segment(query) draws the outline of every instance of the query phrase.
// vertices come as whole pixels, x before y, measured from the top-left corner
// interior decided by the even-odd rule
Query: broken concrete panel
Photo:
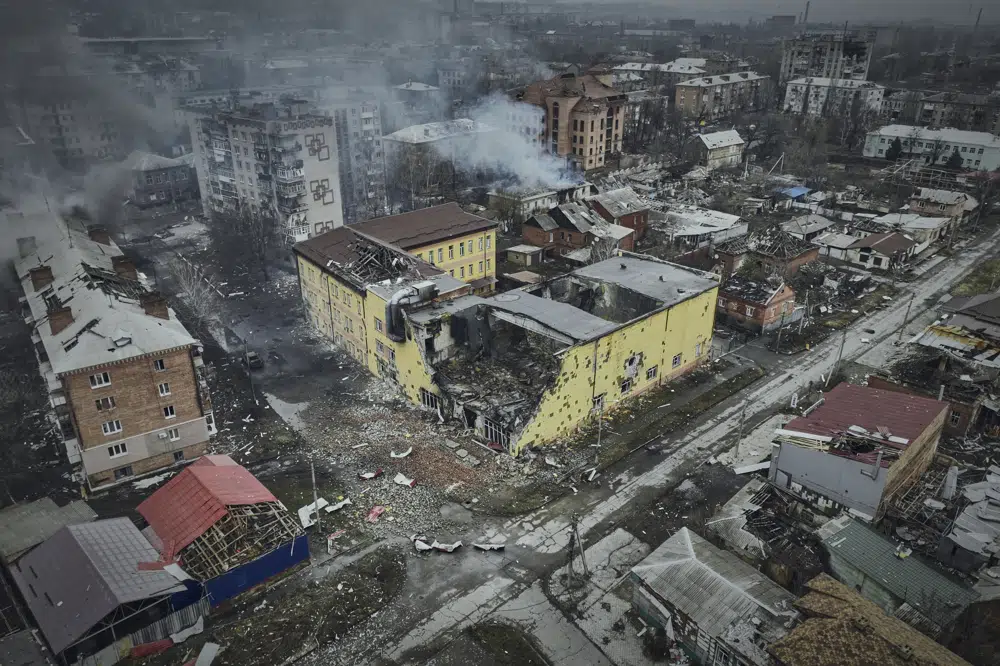
[[[463,448],[455,451],[455,453],[458,457],[463,459],[467,457],[469,455],[468,451]]]

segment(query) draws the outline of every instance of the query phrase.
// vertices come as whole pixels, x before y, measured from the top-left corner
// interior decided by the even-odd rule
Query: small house
[[[692,150],[695,163],[710,170],[735,167],[741,165],[745,143],[736,130],[723,131],[699,135],[692,142]]]
[[[755,332],[768,332],[797,321],[804,315],[804,309],[795,309],[795,294],[792,287],[782,281],[775,285],[763,280],[751,280],[738,275],[732,275],[720,286],[717,304],[717,321]]]

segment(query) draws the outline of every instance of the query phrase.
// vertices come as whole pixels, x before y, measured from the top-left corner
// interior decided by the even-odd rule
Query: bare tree
[[[618,240],[610,235],[594,235],[592,242],[589,246],[590,250],[590,259],[591,263],[596,263],[617,256],[618,248]]]
[[[210,237],[220,259],[231,267],[242,266],[248,270],[255,269],[260,271],[264,280],[269,280],[268,259],[273,248],[280,243],[277,216],[273,210],[250,206],[243,206],[239,208],[213,214],[209,227]]]
[[[524,221],[523,206],[516,192],[505,188],[498,188],[493,199],[493,207],[498,213],[498,219],[504,232],[519,231],[520,226]]]
[[[199,326],[219,321],[219,310],[218,295],[214,288],[210,285],[201,271],[192,263],[182,258],[177,258],[170,263],[170,270],[176,281],[177,285],[176,295],[185,303],[191,315]]]

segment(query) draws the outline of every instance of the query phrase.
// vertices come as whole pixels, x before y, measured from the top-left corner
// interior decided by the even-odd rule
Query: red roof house
[[[210,581],[248,565],[287,545],[293,553],[300,536],[303,543],[295,557],[296,562],[309,552],[301,528],[275,496],[251,473],[227,456],[203,456],[168,482],[138,506],[138,511],[150,525],[144,532],[166,562],[179,560],[184,570],[197,581]],[[244,582],[253,580],[253,576],[244,576]]]

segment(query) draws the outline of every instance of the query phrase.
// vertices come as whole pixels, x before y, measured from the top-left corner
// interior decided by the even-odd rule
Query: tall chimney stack
[[[98,225],[92,225],[87,228],[89,238],[93,241],[103,245],[110,245],[111,241],[110,234],[104,226]]]
[[[116,274],[123,278],[135,281],[138,280],[138,273],[134,262],[129,258],[123,255],[112,256],[112,265]]]
[[[42,265],[29,269],[29,274],[32,282],[33,288],[35,292],[42,290],[53,282],[54,278],[51,267],[47,265]]]
[[[51,335],[56,335],[73,323],[74,320],[71,308],[67,305],[59,308],[53,309],[48,312],[48,318],[50,326]]]
[[[145,314],[163,319],[169,319],[169,312],[166,300],[160,292],[153,292],[143,294],[140,298],[140,303],[144,310]]]

